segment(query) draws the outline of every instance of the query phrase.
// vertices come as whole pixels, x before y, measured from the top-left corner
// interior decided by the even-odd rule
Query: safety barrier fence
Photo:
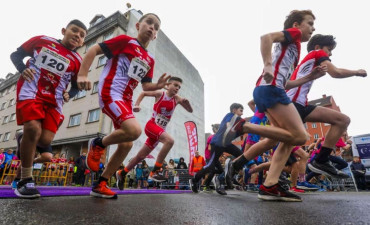
[[[5,164],[2,175],[0,178],[0,184],[3,184],[5,182],[7,184],[11,182],[14,178],[16,176],[18,167],[20,163],[20,160],[13,160],[9,163]]]

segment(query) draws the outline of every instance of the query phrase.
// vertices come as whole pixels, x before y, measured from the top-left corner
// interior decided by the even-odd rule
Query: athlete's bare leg
[[[106,146],[114,144],[117,144],[125,142],[131,142],[137,139],[141,134],[141,129],[140,125],[135,118],[125,120],[121,125],[121,128],[114,131],[109,135],[103,138],[102,141],[103,145]]]

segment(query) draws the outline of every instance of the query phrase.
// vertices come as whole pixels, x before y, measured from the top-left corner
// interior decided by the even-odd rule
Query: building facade
[[[198,71],[163,32],[159,30],[157,39],[149,45],[148,50],[154,54],[156,62],[154,72],[153,82],[157,81],[160,75],[164,73],[183,78],[183,84],[179,94],[189,100],[195,112],[189,113],[179,105],[175,111],[167,128],[167,132],[174,138],[175,143],[167,159],[184,157],[185,159],[189,158],[188,145],[184,122],[191,120],[197,123],[199,148],[202,153],[204,146],[204,84]],[[78,157],[82,152],[86,152],[88,140],[98,135],[102,136],[107,135],[114,129],[110,118],[100,111],[98,99],[98,81],[107,59],[103,54],[95,58],[90,69],[88,76],[93,85],[91,91],[81,91],[63,107],[64,121],[56,135],[52,144],[53,152],[66,153],[67,157]],[[83,57],[91,46],[119,35],[125,34],[136,38],[137,34],[135,25],[142,15],[140,11],[132,10],[125,13],[117,12],[107,17],[96,15],[90,23],[85,43],[77,52]],[[22,129],[11,119],[15,109],[15,98],[16,94],[14,86],[19,78],[19,74],[11,75],[0,83],[0,91],[4,96],[0,98],[0,107],[5,103],[4,109],[0,111],[1,122],[0,135],[0,147],[7,148],[13,148],[17,145],[14,139],[16,131]],[[146,123],[151,117],[154,98],[144,98],[141,104],[142,111],[134,115],[142,126],[143,132]],[[140,138],[136,141],[125,162],[125,163],[145,144],[146,136],[144,131]],[[106,157],[111,156],[117,147],[115,145],[107,147]],[[133,102],[142,90],[140,84],[134,91]],[[160,143],[152,154],[155,158],[161,146]],[[4,120],[9,121],[3,124]],[[14,102],[10,104],[13,98]]]

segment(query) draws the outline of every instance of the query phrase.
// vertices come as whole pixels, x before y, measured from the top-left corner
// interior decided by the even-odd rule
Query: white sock
[[[30,167],[28,168],[22,167],[21,168],[21,180],[29,178],[32,178],[32,169],[34,168]]]

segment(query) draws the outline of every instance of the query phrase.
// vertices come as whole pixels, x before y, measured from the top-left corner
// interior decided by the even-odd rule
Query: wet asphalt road
[[[265,202],[258,200],[256,193],[229,191],[227,196],[221,196],[216,193],[182,194],[120,195],[116,200],[101,199],[85,196],[77,197],[46,197],[34,200],[8,199],[0,199],[0,224],[131,224],[185,224],[189,225],[202,224],[268,224],[277,225],[282,224],[286,225],[293,224],[327,224],[348,225],[357,224],[361,225],[370,224],[370,192],[335,192],[302,194],[303,202],[299,203]]]

